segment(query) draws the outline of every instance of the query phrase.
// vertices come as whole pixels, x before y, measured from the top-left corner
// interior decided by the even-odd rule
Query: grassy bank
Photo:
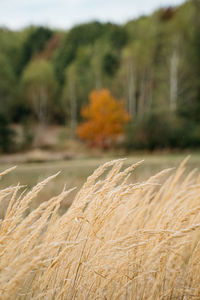
[[[24,163],[18,164],[17,168],[0,181],[1,188],[11,185],[19,183],[26,185],[29,188],[33,186],[45,178],[60,171],[61,172],[54,181],[54,182],[48,185],[37,201],[32,205],[38,205],[38,203],[49,198],[49,197],[58,193],[63,189],[64,185],[68,188],[75,187],[79,189],[89,175],[101,164],[109,160],[117,158],[111,155],[108,157],[99,157],[75,159],[70,160],[38,163]],[[181,154],[140,154],[129,156],[124,163],[125,167],[140,160],[144,159],[144,163],[131,175],[131,180],[137,181],[141,181],[145,180],[153,174],[165,168],[173,167],[177,167],[180,162],[186,157],[185,153]],[[200,167],[200,154],[194,152],[188,162],[188,168],[191,169]],[[1,163],[0,167],[2,171],[14,165],[14,163]],[[74,192],[67,202],[62,204],[63,207],[68,207],[75,193]]]

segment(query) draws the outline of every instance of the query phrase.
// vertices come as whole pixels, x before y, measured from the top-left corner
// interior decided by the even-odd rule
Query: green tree
[[[12,31],[6,28],[0,28],[0,52],[1,54],[6,56],[6,57],[13,69],[13,72],[16,73],[20,56],[22,44],[23,42],[22,36],[23,36],[22,32]]]
[[[75,130],[77,126],[80,115],[80,111],[82,106],[86,104],[89,92],[94,88],[96,81],[94,74],[95,70],[92,68],[93,64],[91,60],[92,55],[92,51],[91,47],[87,46],[83,46],[79,48],[77,55],[76,60],[67,67],[65,71],[65,79],[62,91],[62,96],[61,101],[62,109],[64,110],[66,118],[66,123],[70,124],[72,134],[75,135]]]
[[[192,97],[191,101],[189,107],[190,118],[192,117],[195,122],[200,123],[200,67],[199,69],[200,61],[200,1],[198,0],[192,0],[192,3],[194,10],[193,16],[191,22],[193,26],[192,37],[191,45],[192,45],[191,61],[192,71],[192,87],[195,92],[194,97]]]
[[[54,104],[56,89],[56,78],[55,78],[52,66],[48,61],[42,59],[40,60],[34,60],[29,63],[25,69],[23,75],[22,79],[25,92],[26,98],[29,102],[36,117],[40,125],[45,125],[47,122],[52,112]]]
[[[8,61],[6,57],[2,54],[0,54],[0,151],[3,152],[13,151],[15,132],[11,129],[10,125],[12,118],[12,110],[14,103],[15,91],[15,87],[16,83],[14,74],[13,70]]]
[[[18,73],[21,74],[26,65],[31,59],[34,56],[43,50],[48,40],[52,37],[53,33],[53,31],[47,28],[43,27],[32,27],[31,29],[30,27],[30,32],[24,42],[21,53],[18,66]]]
[[[78,113],[77,92],[77,76],[76,67],[73,63],[66,69],[65,76],[65,82],[63,88],[61,100],[61,106],[64,112],[65,116],[65,122],[66,124],[70,124],[72,136],[73,135],[75,134],[75,130],[77,126],[78,119]]]
[[[72,63],[72,62],[76,57],[77,52],[79,48],[80,47],[85,45],[92,44],[103,34],[103,27],[104,27],[101,23],[97,22],[91,22],[86,24],[78,25],[76,26],[66,33],[66,35],[56,53],[54,59],[54,64],[57,76],[61,84],[62,83],[64,82],[65,72],[66,67]]]
[[[8,116],[11,111],[11,107],[14,101],[14,100],[16,85],[15,77],[14,72],[5,55],[1,54],[0,55],[0,111],[5,113]]]

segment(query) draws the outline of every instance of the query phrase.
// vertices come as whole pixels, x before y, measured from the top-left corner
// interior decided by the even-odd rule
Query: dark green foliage
[[[89,45],[93,45],[96,41],[100,39],[105,45],[106,48],[109,43],[114,52],[121,49],[127,42],[127,34],[126,30],[122,27],[110,23],[104,24],[97,22],[90,22],[82,25],[78,25],[71,29],[66,35],[54,58],[54,63],[57,76],[60,82],[63,83],[64,79],[64,71],[67,66],[75,60],[79,49],[83,46]],[[114,58],[116,62],[116,57]]]
[[[34,137],[33,131],[30,125],[30,121],[29,123],[28,120],[25,120],[22,125],[22,139],[20,147],[23,151],[24,150],[30,149],[33,143]]]
[[[123,47],[124,47],[128,40],[128,36],[126,31],[125,28],[114,24],[109,23],[105,25],[105,29],[104,29],[107,40],[111,43],[111,47],[116,50],[116,49],[120,49]]]
[[[116,54],[110,53],[106,53],[108,54],[105,54],[103,61],[103,69],[107,75],[112,76],[114,75],[119,65],[119,59]]]
[[[60,46],[55,56],[54,61],[55,68],[57,75],[58,79],[62,84],[64,80],[64,71],[66,67],[67,66],[75,59],[77,52],[78,48],[84,45],[91,44],[102,35],[104,26],[101,23],[97,22],[92,22],[90,23],[84,24],[76,26],[69,31]]]
[[[8,60],[6,56],[0,53],[0,113],[2,113],[6,116],[10,116],[8,117],[11,118],[12,110],[14,106],[17,93],[16,81],[15,79],[14,72],[11,65],[10,65]]]
[[[14,73],[16,74],[17,67],[19,63],[20,53],[21,53],[21,49],[22,41],[21,34],[22,33],[14,32],[6,28],[0,28],[0,54],[6,56],[6,57],[9,62],[10,66],[12,66]]]
[[[0,152],[13,152],[15,149],[15,142],[14,144],[15,132],[10,127],[9,121],[7,117],[1,113],[0,114]]]
[[[144,118],[140,120],[135,120],[127,129],[127,137],[125,143],[126,149],[146,149],[153,150],[156,148],[164,148],[169,147],[173,138],[173,131],[172,127],[173,125],[167,117],[167,115],[161,113],[153,113],[149,115],[144,116]]]
[[[11,113],[11,118],[14,123],[23,123],[24,121],[32,118],[32,112],[30,106],[24,101],[16,101],[14,108]],[[22,95],[21,97],[23,97]],[[22,100],[24,100],[23,98]]]
[[[167,148],[193,148],[200,147],[200,127],[191,121],[189,122],[172,114],[165,112],[161,112],[153,112],[149,115],[147,115],[142,119],[134,122],[127,127],[127,132],[126,139],[124,144],[127,150],[136,149],[146,149],[151,150]]]
[[[53,34],[52,30],[49,29],[44,27],[35,27],[37,28],[33,28],[33,30],[27,38],[23,46],[20,60],[19,61],[18,69],[18,73],[21,74],[23,70],[26,65],[34,55],[38,54],[41,50],[42,51],[45,46],[45,45],[49,39],[50,39]]]

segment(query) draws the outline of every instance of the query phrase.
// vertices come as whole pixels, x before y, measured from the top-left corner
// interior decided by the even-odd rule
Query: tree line
[[[130,122],[126,125],[123,146],[129,149],[183,148],[200,146],[200,0],[191,0],[177,7],[171,7],[159,9],[149,16],[144,16],[130,21],[123,25],[95,22],[78,25],[67,31],[55,30],[49,28],[32,26],[18,31],[13,31],[6,28],[0,28],[0,145],[1,151],[8,151],[14,149],[13,142],[14,132],[11,125],[18,123],[24,128],[24,142],[20,147],[27,147],[31,138],[28,133],[29,124],[37,122],[42,127],[48,124],[66,124],[74,135],[79,124],[82,120],[81,112],[88,103],[88,97],[93,90],[109,90],[116,99],[124,99],[126,109],[130,117]]]

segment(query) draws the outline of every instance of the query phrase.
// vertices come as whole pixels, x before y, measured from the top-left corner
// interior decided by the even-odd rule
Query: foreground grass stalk
[[[7,211],[0,224],[0,300],[29,299],[59,299],[64,300],[81,299],[125,299],[130,300],[165,299],[200,299],[200,278],[199,274],[200,264],[200,177],[196,170],[184,175],[186,159],[177,170],[167,169],[152,177],[144,183],[131,184],[129,175],[141,162],[135,164],[120,172],[124,160],[116,160],[99,167],[88,179],[76,196],[71,206],[63,215],[59,215],[59,206],[62,200],[73,190],[65,191],[45,202],[27,215],[26,212],[30,204],[49,181],[54,179],[57,174],[48,178],[28,192],[23,192],[23,186],[10,187],[0,191],[0,199],[10,198]],[[13,169],[0,173],[1,177]]]

